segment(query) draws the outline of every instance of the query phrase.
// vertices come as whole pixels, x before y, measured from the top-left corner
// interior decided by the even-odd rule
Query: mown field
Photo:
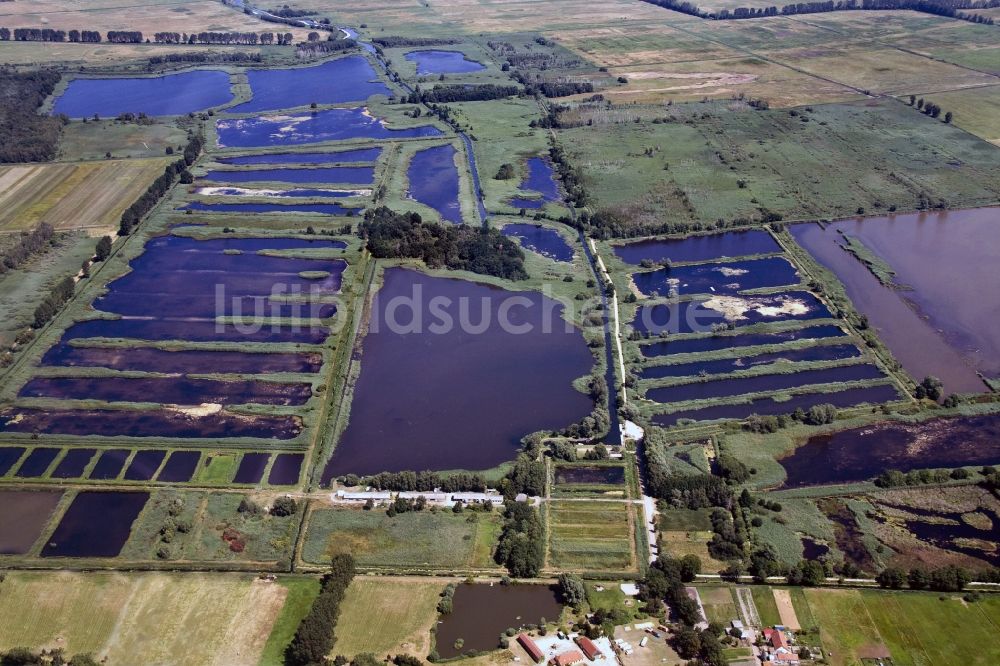
[[[398,654],[409,654],[422,657],[430,652],[430,632],[437,619],[437,604],[445,582],[432,579],[390,579],[358,577],[351,583],[341,607],[341,617],[335,632],[337,639],[332,653],[350,658],[358,654],[368,652],[380,657]]]
[[[186,142],[186,132],[170,122],[155,122],[151,124],[124,123],[113,120],[87,121],[89,122],[72,121],[64,127],[58,147],[58,161],[103,160],[109,151],[114,158],[143,158],[164,156],[167,147],[171,147],[180,155]]]
[[[636,567],[632,533],[634,518],[631,505],[622,502],[582,501],[557,501],[548,503],[549,554],[547,564],[552,569],[576,571],[629,570]]]
[[[406,569],[448,569],[493,568],[492,549],[499,532],[500,514],[433,512],[429,511],[404,513],[391,518],[378,508],[372,510],[315,508],[308,516],[307,530],[302,544],[301,559],[308,564],[325,564],[333,554],[350,552],[361,567],[400,567]]]
[[[0,231],[16,231],[29,229],[40,222],[45,222],[58,229],[91,229],[94,234],[112,231],[117,225],[122,212],[158,177],[169,162],[166,157],[138,160],[111,160],[71,164],[17,165],[0,167]]]
[[[166,574],[162,573],[129,574],[33,573],[9,572],[0,586],[0,650],[27,645],[35,649],[62,647],[69,655],[87,651],[111,664],[136,663],[207,664],[256,666],[289,591],[282,584],[260,581],[249,575]]]

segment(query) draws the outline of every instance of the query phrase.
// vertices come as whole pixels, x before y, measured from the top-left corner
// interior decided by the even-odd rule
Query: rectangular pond
[[[801,291],[791,291],[779,294],[760,296],[726,296],[722,295],[664,304],[640,306],[631,325],[639,332],[653,335],[709,332],[715,327],[731,323],[737,327],[761,323],[826,318],[832,316],[826,306],[811,292]]]
[[[654,379],[672,377],[687,377],[703,374],[710,375],[731,373],[758,366],[787,362],[806,362],[839,360],[860,356],[860,351],[854,344],[817,346],[800,349],[768,353],[755,356],[745,356],[733,358],[666,365],[642,367],[639,373],[639,379]]]
[[[880,369],[873,365],[865,364],[857,364],[831,368],[799,371],[782,374],[773,374],[695,382],[679,385],[651,389],[646,392],[647,399],[661,403],[666,403],[727,397],[760,392],[781,391],[814,385],[876,379],[884,377]]]
[[[41,477],[46,471],[59,453],[59,448],[40,447],[34,449],[23,461],[14,476],[22,478],[32,478]]]
[[[248,69],[246,74],[251,91],[251,100],[233,107],[229,111],[233,113],[244,113],[296,107],[313,104],[334,104],[363,101],[374,95],[380,94],[388,96],[392,91],[380,80],[368,60],[364,56],[354,55],[328,61],[317,66],[288,68]]]
[[[82,477],[87,466],[93,458],[97,449],[87,448],[74,448],[69,449],[57,465],[51,474],[51,478],[60,479],[73,479]]]
[[[75,497],[41,552],[42,557],[117,557],[130,535],[132,525],[149,499],[149,492],[115,492],[81,491]]]
[[[371,115],[365,107],[328,109],[305,114],[260,116],[240,119],[227,119],[215,121],[219,147],[253,147],[286,146],[354,139],[398,139],[441,136],[443,132],[432,125],[422,125],[409,128],[390,129],[384,121]]]
[[[256,484],[260,482],[271,456],[267,453],[256,453],[252,452],[243,454],[232,483],[243,484]]]
[[[118,477],[131,453],[129,449],[110,449],[102,452],[98,458],[89,476],[90,479],[99,480],[112,480]]]
[[[741,420],[753,414],[768,415],[791,414],[797,409],[807,410],[814,405],[832,404],[840,409],[866,403],[876,404],[899,399],[899,395],[894,385],[886,384],[872,387],[851,389],[829,393],[808,393],[793,395],[790,399],[778,402],[769,398],[758,398],[746,403],[717,405],[700,409],[685,410],[664,414],[657,414],[651,419],[655,424],[667,427],[675,425],[684,420],[697,421],[707,421],[723,419],[734,419]]]
[[[6,476],[12,468],[27,450],[23,447],[0,447],[0,476]]]
[[[560,262],[571,262],[574,255],[573,249],[563,236],[553,229],[538,224],[524,223],[514,223],[503,225],[501,232],[506,236],[517,238],[522,247],[541,255]]]
[[[687,295],[717,293],[724,294],[735,294],[742,291],[770,287],[790,286],[799,283],[799,276],[793,265],[784,257],[769,257],[761,259],[678,266],[643,272],[633,273],[631,277],[638,290],[645,296]]]
[[[374,166],[335,166],[333,167],[293,168],[227,170],[212,169],[208,171],[199,179],[224,183],[273,182],[304,184],[321,184],[330,183],[368,185],[374,181]]]
[[[535,431],[564,428],[587,416],[593,407],[591,399],[573,388],[572,380],[587,374],[595,363],[580,331],[561,319],[562,306],[534,291],[514,292],[465,280],[434,277],[401,267],[384,271],[384,284],[375,297],[371,326],[362,342],[359,374],[347,426],[323,475],[326,480],[341,474],[409,470],[488,469],[514,457],[521,438]]]
[[[268,483],[271,485],[297,485],[304,458],[303,454],[297,454],[279,453],[275,458],[268,476]]]
[[[279,373],[317,373],[322,365],[322,353],[262,353],[243,351],[188,350],[175,351],[150,347],[88,347],[60,344],[49,349],[41,360],[42,366],[89,367],[101,367],[113,369],[151,372],[260,374]]]
[[[777,344],[806,339],[825,339],[847,335],[838,325],[822,324],[785,331],[737,334],[737,335],[722,333],[705,337],[661,341],[640,345],[640,351],[644,357],[651,358],[667,355],[718,351],[724,349]]]
[[[625,484],[625,470],[623,466],[601,465],[560,465],[555,468],[554,480],[556,484],[584,484],[617,485]]]
[[[196,470],[201,457],[201,453],[197,451],[174,451],[170,455],[160,472],[156,480],[162,482],[180,483],[189,481]]]
[[[344,206],[339,203],[316,203],[294,204],[264,203],[209,203],[198,201],[193,201],[177,209],[180,210],[189,210],[213,213],[233,213],[256,214],[261,213],[333,215],[338,216],[355,215],[363,209]]]
[[[125,472],[123,477],[125,480],[146,481],[151,480],[156,473],[164,459],[167,452],[164,450],[141,450],[136,453]]]
[[[656,239],[637,241],[613,247],[615,253],[624,263],[638,265],[644,260],[660,263],[668,259],[673,262],[702,262],[725,257],[737,257],[781,252],[781,247],[768,232],[761,230],[748,230],[696,236],[683,239]]]
[[[486,68],[482,63],[471,59],[460,51],[442,50],[418,50],[407,52],[404,56],[406,60],[415,63],[417,76],[439,74],[466,73],[480,71]]]
[[[73,118],[90,117],[96,114],[103,117],[114,117],[122,113],[144,113],[149,116],[182,115],[227,104],[233,99],[228,72],[215,70],[197,70],[155,77],[113,78],[74,78],[54,103],[53,114],[65,114]]]
[[[0,555],[26,555],[40,536],[62,497],[62,491],[16,490],[0,490],[0,504],[3,508],[4,519],[0,521]]]
[[[981,392],[984,387],[976,372],[1000,378],[1000,292],[986,286],[995,283],[995,268],[1000,262],[1000,208],[974,209],[899,215],[881,218],[842,220],[822,227],[816,224],[791,225],[790,229],[796,241],[838,276],[858,310],[866,316],[907,372],[918,380],[929,374],[943,379],[945,392]],[[860,243],[895,272],[890,286],[883,285],[861,261],[843,248],[846,236]]]
[[[312,396],[312,386],[307,383],[283,383],[264,381],[231,381],[177,377],[148,377],[134,378],[112,377],[37,377],[28,381],[19,392],[20,397],[46,397],[77,400],[99,400],[111,402],[158,402],[167,404],[196,405],[206,403],[227,404],[303,405]]]
[[[378,159],[382,151],[382,147],[373,147],[338,151],[322,152],[297,152],[256,154],[214,158],[219,164],[235,165],[290,164],[323,164],[360,162],[359,163],[373,162]]]
[[[418,151],[413,156],[407,169],[408,187],[407,196],[436,210],[441,216],[443,220],[457,224],[463,223],[459,198],[459,174],[455,162],[456,149],[451,145],[447,144]]]

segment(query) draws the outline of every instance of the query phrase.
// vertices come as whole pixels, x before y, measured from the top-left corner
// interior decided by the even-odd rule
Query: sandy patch
[[[169,408],[182,413],[188,416],[197,418],[215,414],[221,411],[223,406],[217,403],[203,403],[197,406],[190,407],[170,406]]]
[[[778,609],[782,624],[794,632],[801,629],[791,598],[789,590],[781,589],[773,589],[773,596]]]

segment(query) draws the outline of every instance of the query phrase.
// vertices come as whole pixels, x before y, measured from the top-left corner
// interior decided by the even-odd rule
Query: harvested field
[[[436,606],[445,583],[431,579],[416,579],[356,577],[349,587],[341,608],[341,616],[336,629],[337,641],[332,653],[350,658],[361,653],[373,653],[377,658],[398,654],[427,655],[431,648],[430,632],[437,619]]]
[[[799,622],[794,606],[793,606],[790,592],[786,589],[773,589],[774,600],[781,620],[781,624],[794,631],[798,631],[802,628]]]
[[[18,231],[28,229],[44,221],[57,229],[89,229],[94,233],[110,231],[116,227],[122,212],[160,175],[170,160],[163,158],[138,160],[115,160],[68,164],[20,165],[0,167],[0,231]]]

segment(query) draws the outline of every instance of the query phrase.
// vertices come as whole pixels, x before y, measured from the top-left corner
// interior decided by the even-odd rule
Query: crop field
[[[172,123],[156,122],[149,124],[125,123],[112,120],[91,121],[86,123],[73,121],[64,127],[60,140],[57,159],[64,161],[89,160],[104,160],[106,153],[111,153],[114,158],[139,158],[162,157],[167,147],[172,147],[175,151],[186,143],[186,132]]]
[[[548,566],[561,570],[583,571],[632,570],[637,566],[632,535],[635,519],[632,506],[618,502],[584,501],[552,501],[548,507],[549,546]]]
[[[371,653],[380,658],[397,654],[427,654],[430,650],[430,633],[437,620],[437,605],[445,582],[438,580],[358,577],[354,580],[348,590],[342,606],[341,619],[337,626],[334,653],[350,658],[361,653]]]
[[[94,234],[111,231],[117,224],[122,212],[135,200],[162,171],[169,161],[164,158],[138,160],[116,160],[70,164],[0,166],[0,230],[8,231],[26,230],[43,221],[60,230],[79,229],[92,230]]]
[[[280,584],[261,581],[247,575],[75,573],[8,573],[0,588],[0,649],[24,646],[62,648],[69,654],[92,652],[97,659],[107,658],[109,663],[121,663],[141,654],[149,663],[204,664],[257,664],[267,638],[285,602],[287,589]]]
[[[492,548],[499,532],[499,516],[479,513],[455,514],[448,512],[409,512],[389,518],[383,510],[333,509],[314,507],[308,517],[301,558],[307,564],[324,564],[333,553],[350,552],[362,568],[401,567],[405,569],[493,569]]]
[[[954,113],[953,124],[995,145],[1000,146],[1000,86],[986,86],[924,95],[926,100],[939,105],[943,108]]]

